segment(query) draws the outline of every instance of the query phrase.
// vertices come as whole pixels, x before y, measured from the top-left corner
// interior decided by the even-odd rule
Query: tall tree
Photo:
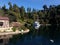
[[[49,9],[47,7],[47,5],[43,5],[44,10],[45,10]]]
[[[5,4],[2,8],[2,10],[6,10],[6,7]]]
[[[12,6],[11,2],[8,3],[9,7],[9,10],[13,10],[13,6]]]
[[[19,21],[20,17],[20,13],[19,8],[16,4],[13,4],[13,8],[12,5],[9,1],[9,12],[8,10],[9,14],[10,14],[15,16],[17,21]]]
[[[20,9],[21,17],[24,21],[25,15],[25,10],[24,6],[21,6]]]
[[[31,19],[32,18],[31,9],[32,8],[27,8],[27,13],[29,18]]]
[[[33,19],[34,21],[37,20],[38,16],[37,12],[34,8],[32,11]]]

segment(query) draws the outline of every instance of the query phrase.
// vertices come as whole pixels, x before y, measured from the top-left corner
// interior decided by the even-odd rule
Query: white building
[[[11,31],[11,27],[9,27],[9,18],[8,17],[4,17],[0,16],[0,31],[3,31],[1,32],[6,31]]]
[[[0,28],[9,28],[9,18],[7,17],[1,17],[0,15]]]

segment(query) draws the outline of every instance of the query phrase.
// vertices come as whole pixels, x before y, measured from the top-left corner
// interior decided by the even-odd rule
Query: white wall
[[[9,21],[7,20],[0,20],[0,22],[3,22],[3,26],[1,27],[0,25],[0,28],[9,28]]]

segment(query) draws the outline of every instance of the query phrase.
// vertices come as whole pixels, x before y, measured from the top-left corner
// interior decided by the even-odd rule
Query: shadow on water
[[[14,37],[10,39],[9,44],[10,45],[60,45],[60,35],[59,37],[60,31],[60,25],[56,26],[58,25],[53,25],[49,26],[42,26],[37,30],[33,29],[35,28],[30,27],[31,29],[32,30],[28,33],[21,35],[23,34],[16,35],[12,36]],[[50,39],[53,39],[54,41],[54,43],[51,42]]]

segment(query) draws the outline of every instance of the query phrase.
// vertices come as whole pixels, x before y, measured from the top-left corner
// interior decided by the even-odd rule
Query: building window
[[[0,26],[3,26],[3,22],[0,22]]]

